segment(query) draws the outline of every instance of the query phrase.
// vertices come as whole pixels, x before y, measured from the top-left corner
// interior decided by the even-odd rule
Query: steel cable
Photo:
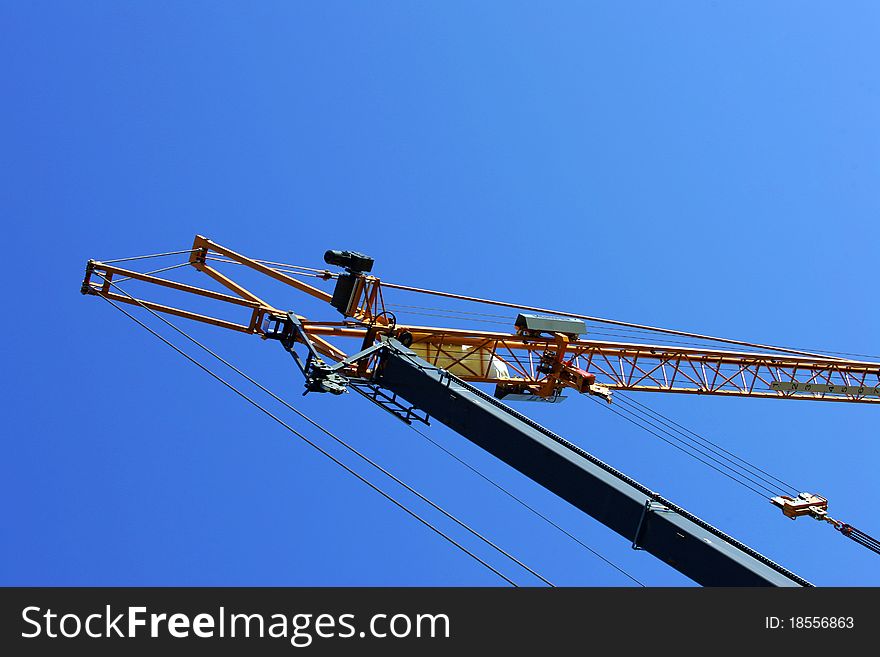
[[[658,418],[658,422],[672,429],[667,422],[678,429],[680,433],[687,433],[704,442],[714,447],[738,461],[739,461],[758,473],[765,475],[774,482],[762,478],[766,483],[771,484],[775,482],[792,492],[797,493],[802,490],[773,475],[750,462],[742,458],[694,431],[683,426],[666,416],[638,401],[630,396],[626,396],[618,392],[614,397],[624,400],[641,408]]]
[[[143,273],[146,275],[153,275],[159,273],[165,272],[187,266],[191,263],[185,262],[174,265],[153,270]],[[124,277],[116,280],[114,283],[118,283],[125,282],[133,279],[130,277]]]
[[[702,445],[692,438],[679,432],[670,431],[660,424],[645,412],[630,404],[628,400],[620,397],[619,401],[623,402],[623,406],[618,408],[647,423],[654,428],[668,436],[673,440],[693,450],[718,464],[732,473],[749,481],[774,496],[780,492],[775,483],[766,479],[759,474],[751,471],[709,446]],[[797,492],[786,487],[782,492]]]
[[[409,428],[456,461],[493,486],[575,542],[601,560],[643,588],[645,584],[576,537],[564,528],[492,479],[481,472],[476,468],[410,423]]]
[[[397,289],[417,293],[466,301],[539,313],[579,319],[607,324],[655,331],[667,334],[738,345],[826,359],[850,361],[786,347],[766,345],[672,329],[668,329],[575,313],[570,313],[563,311],[494,300],[398,284],[382,281],[382,287],[390,289]]]
[[[875,553],[880,554],[880,540],[877,539],[843,522],[838,529],[843,535]]]
[[[672,441],[648,427],[645,426],[625,412],[619,411],[606,403],[599,401],[592,396],[590,399],[604,408],[646,431],[666,443],[700,462],[755,493],[765,499],[768,498],[766,494],[746,483],[736,476],[725,470],[715,466]],[[777,494],[773,491],[772,495]]]
[[[136,302],[151,314],[244,378],[277,401],[324,433],[339,444],[391,479],[414,495],[451,520],[549,586],[554,586],[551,582],[496,544],[410,486],[377,463],[328,430],[298,409],[294,407],[227,360],[197,340],[168,320],[142,304],[120,287],[99,274],[98,275],[123,294]]]
[[[109,304],[201,369],[249,403],[338,465],[411,516],[442,537],[514,587],[518,585],[485,561],[413,511],[386,492],[349,467],[301,433],[296,430],[270,411],[172,343],[149,327],[108,298],[101,296]]]
[[[104,264],[111,264],[115,263],[154,258],[187,253],[186,254],[192,253],[198,249],[186,249],[188,250],[183,250],[152,254],[111,260],[99,261]]]

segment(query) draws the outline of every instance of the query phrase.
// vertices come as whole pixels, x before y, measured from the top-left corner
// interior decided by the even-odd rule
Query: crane
[[[340,394],[352,389],[408,424],[437,419],[623,536],[701,584],[803,586],[810,583],[509,407],[509,402],[561,402],[568,391],[613,403],[615,393],[633,391],[873,404],[880,403],[880,363],[628,323],[387,282],[371,274],[374,259],[355,251],[326,251],[324,262],[338,270],[310,268],[251,258],[197,234],[191,249],[172,253],[188,255],[185,263],[225,288],[224,293],[155,275],[182,265],[145,273],[118,266],[120,261],[88,261],[81,293],[280,342],[305,377],[305,392]],[[385,294],[396,290],[518,310],[508,331],[401,324]],[[235,265],[278,282],[334,311],[330,318],[314,318],[271,304],[218,268],[219,263]],[[769,500],[791,519],[806,516],[832,524],[843,535],[879,553],[876,539],[828,515],[828,499],[806,491],[796,496],[774,495]],[[232,319],[130,295],[117,285],[128,279],[221,304],[238,316]],[[664,340],[655,342],[610,340],[593,337],[586,321],[622,326],[636,335],[664,335]],[[334,284],[330,292],[302,279],[309,277]],[[492,396],[474,384],[495,384]],[[679,343],[682,337],[714,344]]]

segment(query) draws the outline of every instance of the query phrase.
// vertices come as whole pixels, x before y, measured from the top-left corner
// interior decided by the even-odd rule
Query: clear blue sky
[[[880,10],[875,3],[765,2],[442,3],[0,2],[2,208],[7,272],[3,338],[0,584],[40,585],[498,585],[501,581],[257,413],[103,303],[78,293],[85,262],[189,247],[196,232],[257,257],[318,266],[326,248],[354,248],[376,257],[375,274],[394,281],[762,342],[880,354],[877,270],[880,163]],[[357,398],[300,397],[301,377],[277,345],[192,324],[186,328],[551,579],[562,585],[628,585],[627,579],[469,473],[398,422]],[[819,585],[880,585],[879,559],[812,520],[788,521],[772,506],[582,398],[557,406],[526,409],[559,433]],[[829,496],[832,514],[880,535],[875,489],[879,449],[875,406],[656,395],[639,399],[796,485]],[[505,485],[649,585],[691,585],[681,576],[437,425],[430,435]],[[535,581],[470,541],[491,562],[525,585]]]

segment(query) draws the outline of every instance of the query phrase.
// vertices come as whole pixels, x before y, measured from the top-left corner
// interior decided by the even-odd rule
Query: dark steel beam
[[[375,381],[390,390],[624,537],[636,548],[650,553],[701,585],[708,586],[811,586],[810,583],[669,501],[480,390],[419,358],[414,352],[390,340]]]

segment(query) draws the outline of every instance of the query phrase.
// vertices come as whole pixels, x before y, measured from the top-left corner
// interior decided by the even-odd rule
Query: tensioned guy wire
[[[330,271],[314,268],[259,259],[253,259],[253,261],[278,270],[286,269],[293,270],[301,270],[307,272],[311,272],[325,276],[328,274],[333,278],[339,276]],[[219,256],[207,255],[205,260],[208,260],[236,265],[243,266],[243,263],[224,257]]]
[[[484,313],[461,310],[414,305],[400,304],[385,304],[389,308],[396,308],[424,310],[453,313],[463,315],[488,317],[506,320],[506,324],[513,324],[513,318],[508,315],[489,313]]]
[[[333,456],[303,434],[293,428],[277,416],[208,368],[149,327],[108,298],[101,296],[105,301],[181,355],[214,378],[239,396],[315,449],[411,516],[459,549],[505,581],[514,587],[518,586],[516,583],[454,539],[407,507],[402,503]]]
[[[586,544],[548,517],[511,492],[445,447],[410,423],[409,427],[419,435],[453,459],[502,492],[531,512],[562,533],[601,560],[637,584],[644,587],[646,585],[622,568]]]
[[[666,422],[669,418],[658,419],[653,411],[648,407],[633,400],[631,401],[621,395],[617,398],[624,404],[630,406],[630,411],[634,411],[633,417],[638,417],[638,419],[646,422],[655,428],[681,444],[696,451],[712,461],[726,468],[738,476],[742,477],[756,485],[775,494],[776,491],[763,484],[777,485],[761,475],[767,475],[789,489],[789,492],[798,492],[790,485],[785,483],[744,460],[736,456],[712,442],[707,440],[698,434],[688,431],[691,435],[686,434],[682,431],[683,427],[675,422],[675,427]],[[695,443],[694,438],[707,445],[706,449],[713,454],[728,462],[728,464],[723,463],[717,459],[691,443]],[[157,273],[161,271],[166,271],[178,268],[186,265],[189,263],[181,263],[167,267],[161,268],[148,273]],[[111,284],[132,299],[134,298],[116,285],[118,281]],[[735,457],[740,463],[735,462],[723,455],[725,454]],[[219,357],[199,343],[195,342],[200,346],[216,357]],[[654,419],[665,427],[665,429],[658,426],[654,423]],[[678,437],[666,429],[670,429],[680,435]],[[162,317],[156,314],[160,320],[165,321]],[[226,361],[222,361],[229,366],[231,366]],[[488,321],[486,320],[471,320],[474,321]],[[414,314],[428,314],[415,312]],[[188,334],[181,333],[189,338]],[[371,463],[375,467],[379,466]],[[743,467],[742,463],[748,467]],[[725,453],[719,452],[718,449]],[[424,308],[427,310],[432,308]],[[651,416],[647,415],[651,412]]]
[[[486,323],[496,325],[511,326],[512,322],[505,322],[498,320],[485,319],[473,317],[462,317],[439,313],[432,313],[409,310],[402,311],[407,315],[413,315],[440,318],[474,322]],[[386,308],[395,308],[395,306],[390,306],[386,305]]]
[[[383,281],[382,286],[388,289],[397,289],[411,292],[484,304],[546,314],[568,317],[618,326],[622,326],[650,330],[668,334],[705,340],[709,340],[750,347],[835,360],[847,360],[780,346],[766,345],[672,329],[668,329],[592,316],[539,307],[494,300],[422,288]]]
[[[724,469],[718,467],[694,454],[690,451],[663,436],[652,429],[642,424],[625,412],[621,412],[605,402],[601,402],[593,397],[589,398],[604,408],[641,428],[666,443],[684,453],[739,484],[766,499],[767,495],[759,489],[754,487],[743,481],[738,477]],[[772,495],[777,494],[772,491]]]
[[[637,408],[634,402],[622,396],[616,396],[618,400],[624,404],[625,408],[618,407],[621,415],[629,414],[652,427],[686,448],[694,451],[710,460],[738,479],[745,479],[766,492],[772,497],[782,492],[796,495],[798,490],[756,466],[713,443],[696,433],[689,431],[685,433],[679,424],[678,429],[665,422],[669,418],[660,419],[648,413],[654,413],[647,407],[640,404]],[[436,314],[407,310],[403,310],[406,314],[446,317],[453,319],[465,319],[445,314]],[[503,323],[497,321],[472,318],[469,321],[481,321],[491,323]],[[666,341],[670,343],[700,345],[675,341]],[[779,483],[786,490],[777,490]],[[605,334],[595,330],[592,335]],[[684,449],[685,453],[693,456],[692,452]],[[433,308],[422,307],[427,311]],[[698,458],[702,462],[711,465]]]
[[[792,486],[694,432],[688,430],[687,434],[679,424],[669,425],[669,418],[659,418],[649,407],[622,396],[617,397],[627,408],[621,408],[621,415],[626,414],[648,424],[681,445],[707,458],[738,478],[744,479],[773,495],[778,493],[777,487],[780,483],[787,492],[797,494],[797,490]],[[402,312],[418,315],[445,316],[455,319],[463,319],[446,314],[446,310],[437,308],[442,314],[435,315],[406,309]],[[418,306],[421,310],[436,310],[433,307]],[[486,321],[492,323],[501,323],[490,320],[471,319],[471,321]],[[693,455],[691,451],[686,451],[689,455]],[[398,305],[392,307],[403,308]],[[408,306],[413,309],[417,306]]]
[[[100,261],[103,263],[108,264],[154,258],[175,255],[191,253],[199,249],[188,249],[182,250],[153,254],[117,259]]]
[[[432,507],[488,545],[548,585],[553,586],[551,582],[509,553],[401,480],[365,455],[306,415],[212,350],[197,340],[168,320],[142,304],[124,290],[99,274],[98,275],[126,296],[135,301],[151,314],[215,358],[283,405],[323,432],[339,444],[384,474]]]
[[[640,407],[657,417],[660,422],[670,428],[667,422],[676,427],[682,432],[685,432],[706,443],[713,446],[756,471],[768,477],[772,480],[786,488],[794,492],[802,490],[773,475],[750,462],[740,457],[692,430],[685,427],[659,412],[638,401],[631,396],[617,392],[615,397],[624,399],[635,405]],[[768,483],[772,482],[764,480]]]
[[[770,345],[765,345],[659,327],[655,327],[616,320],[510,303],[403,285],[383,282],[383,286],[389,289],[398,289],[413,292],[523,310],[566,316],[617,327],[621,330],[640,330],[665,334],[682,336],[736,345],[761,350],[770,350],[837,360],[851,360],[838,357],[844,355],[880,359],[880,356],[823,350],[808,350]],[[283,267],[313,272],[312,276],[335,278],[339,275],[324,270],[266,260],[254,260],[268,266]],[[199,249],[182,250],[104,261],[108,264],[194,252]],[[209,258],[224,261],[214,255]]]
[[[178,263],[178,264],[149,271],[143,273],[146,275],[153,275],[159,273],[165,272],[184,267],[191,264],[188,262]],[[118,283],[127,281],[132,280],[131,277],[123,277],[113,282]]]
[[[489,313],[481,313],[445,308],[400,304],[386,304],[386,308],[404,309],[401,314],[424,316],[460,320],[464,320],[501,325],[510,327],[514,324],[514,320],[511,316]],[[668,332],[658,329],[644,329],[596,323],[587,325],[586,339],[596,336],[620,338],[633,341],[641,337],[651,337],[666,336]],[[663,345],[686,346],[700,348],[707,348],[706,342],[717,341],[713,338],[703,338],[703,342],[673,340],[663,337]],[[767,350],[741,345],[739,349],[748,353],[763,353]],[[476,319],[486,317],[495,319]]]
[[[797,494],[798,489],[698,434],[686,428],[635,400],[629,398],[618,392],[615,398],[628,408],[620,410],[630,414],[668,436],[673,440],[701,454],[737,476],[745,479],[775,495],[780,484],[787,492]],[[402,310],[407,314],[447,317],[454,319],[465,319],[453,316],[445,309],[423,306],[398,305],[390,306]],[[435,314],[415,311],[408,308],[432,311],[436,310],[440,314]],[[613,335],[612,332],[591,331],[591,334]],[[470,314],[494,317],[500,316],[486,313],[468,313]],[[499,321],[474,319],[469,321],[483,321],[493,323],[504,323]],[[648,333],[642,329],[621,329]]]
[[[597,334],[620,337],[630,337],[626,334],[650,336],[665,335],[665,331],[661,329],[647,328],[635,328],[628,326],[610,325],[600,322],[594,322],[586,321],[588,339],[590,335]],[[449,318],[455,318],[459,315],[485,317],[506,321],[498,322],[509,326],[514,324],[514,318],[509,315],[493,313],[485,313],[463,310],[430,306],[402,304],[387,304],[385,307],[429,311],[441,313],[446,313]],[[679,341],[673,342],[665,341],[669,344],[686,345],[704,347],[704,343]],[[853,355],[874,358],[880,358],[880,356],[826,351],[826,353],[836,353],[842,355]],[[766,351],[748,347],[741,348],[754,351]],[[714,340],[711,338],[705,338],[704,342]],[[823,350],[812,350],[818,352]]]
[[[403,310],[401,314],[432,317],[484,323],[496,325],[508,326],[512,326],[513,321],[503,321],[453,315],[445,312],[441,313],[433,313],[410,310]],[[598,336],[616,338],[620,338],[630,341],[642,336],[634,336],[617,332],[612,330],[607,331],[599,330],[589,330],[586,336],[587,340],[593,336]],[[663,338],[662,346],[686,346],[698,348],[707,348],[704,343],[689,341],[672,340]],[[761,351],[750,347],[742,347],[743,351],[761,353]],[[662,335],[662,332],[652,332],[644,331],[654,335]],[[400,308],[400,306],[385,304],[389,308]]]
[[[509,315],[490,313],[484,313],[448,308],[442,308],[431,306],[400,304],[385,304],[389,308],[397,308],[411,310],[430,311],[439,313],[438,317],[446,317],[452,319],[463,319],[471,317],[486,317],[504,321],[500,321],[496,323],[512,326],[515,319]],[[618,337],[628,337],[632,340],[639,336],[652,336],[665,335],[665,331],[657,329],[634,328],[626,326],[610,325],[599,322],[586,322],[587,328],[587,339],[592,335],[598,335]],[[670,341],[665,339],[664,344],[671,344],[701,347],[707,346],[702,342]],[[748,347],[741,348],[751,351],[766,351]],[[704,342],[713,340],[707,337]],[[426,314],[413,312],[412,314]],[[633,337],[627,334],[635,334]],[[458,317],[459,315],[468,317]]]
[[[759,474],[736,462],[710,446],[704,445],[687,435],[675,430],[671,431],[660,424],[644,411],[634,406],[624,398],[618,399],[624,405],[616,407],[630,416],[646,423],[686,448],[693,450],[721,466],[729,472],[750,482],[768,492],[773,496],[779,492],[777,484],[764,478]],[[792,490],[782,492],[793,492]]]

